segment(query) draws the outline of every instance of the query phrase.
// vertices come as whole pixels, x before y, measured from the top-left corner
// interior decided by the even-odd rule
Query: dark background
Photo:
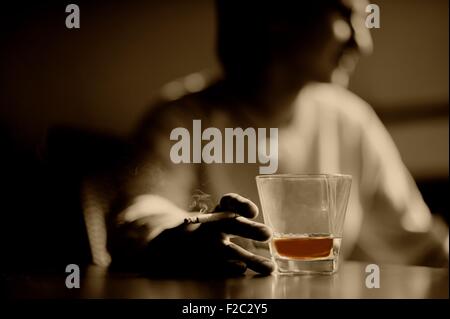
[[[55,266],[55,258],[66,266],[68,260],[89,261],[79,202],[79,182],[86,173],[102,166],[103,160],[113,159],[116,142],[126,137],[160,91],[170,81],[204,69],[219,70],[215,55],[215,27],[214,0],[106,1],[77,1],[81,11],[81,29],[65,28],[66,8],[70,1],[22,1],[15,4],[1,4],[1,25],[0,129],[2,182],[0,188],[3,200],[1,231],[2,250],[12,265],[46,264]],[[448,77],[448,0],[381,0],[374,2],[381,7],[381,29],[372,29],[375,47],[374,55],[362,59],[349,88],[370,103],[386,125],[433,212],[448,217]]]

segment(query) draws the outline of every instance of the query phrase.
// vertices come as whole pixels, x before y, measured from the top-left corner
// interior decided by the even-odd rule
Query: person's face
[[[334,82],[346,86],[348,82],[349,77],[354,69],[361,54],[369,54],[372,50],[372,39],[369,31],[365,25],[366,14],[365,9],[368,3],[364,0],[336,0],[335,4],[327,10],[317,22],[311,30],[306,30],[302,37],[294,47],[287,60],[290,65],[292,72],[298,72],[309,81]]]
[[[334,12],[331,22],[333,33],[332,41],[334,41],[333,45],[338,53],[338,57],[337,67],[331,72],[331,81],[346,86],[348,85],[349,77],[352,73],[356,65],[361,54],[368,54],[372,52],[373,43],[369,29],[365,26],[366,14],[365,9],[368,4],[365,0],[341,0],[342,6],[340,9]]]

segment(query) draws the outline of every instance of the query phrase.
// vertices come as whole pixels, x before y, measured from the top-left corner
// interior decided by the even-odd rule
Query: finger
[[[212,223],[208,225],[221,232],[231,235],[235,235],[259,241],[266,241],[271,238],[272,232],[270,228],[263,224],[248,219],[244,217],[239,217],[235,218],[225,219]],[[207,226],[207,224],[204,225]]]
[[[261,274],[266,275],[272,273],[275,269],[275,265],[270,259],[260,256],[254,254],[231,242],[227,242],[225,245],[226,254],[230,256],[230,258],[234,258],[243,261],[247,266],[249,268]]]
[[[223,196],[220,201],[219,209],[223,211],[232,211],[237,213],[245,217],[250,218],[254,218],[258,215],[259,211],[257,206],[253,202],[246,198],[238,194],[230,193]]]

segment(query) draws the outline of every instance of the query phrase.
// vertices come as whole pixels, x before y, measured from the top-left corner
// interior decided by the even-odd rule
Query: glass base
[[[336,258],[326,259],[306,260],[290,259],[278,258],[274,258],[274,262],[276,263],[277,267],[277,274],[284,274],[288,275],[293,274],[317,274],[330,275],[336,273],[338,269],[338,263]]]

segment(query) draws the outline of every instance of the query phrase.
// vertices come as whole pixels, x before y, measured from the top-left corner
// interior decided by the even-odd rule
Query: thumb
[[[234,193],[230,193],[224,195],[221,199],[218,207],[218,211],[228,211],[236,213],[240,215],[251,219],[256,217],[259,213],[258,207],[250,200],[238,194]]]

